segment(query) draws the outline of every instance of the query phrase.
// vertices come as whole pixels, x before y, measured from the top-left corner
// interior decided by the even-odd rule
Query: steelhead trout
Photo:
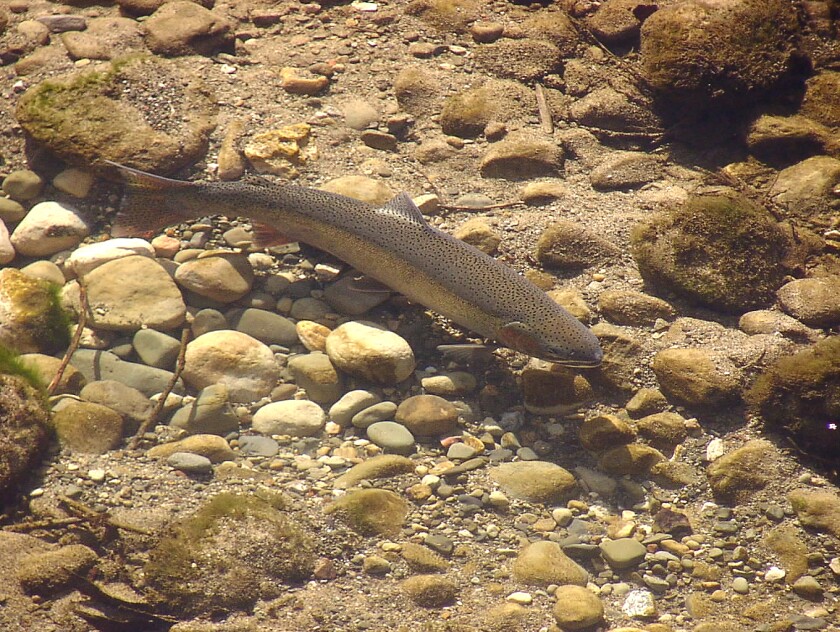
[[[326,251],[363,273],[420,304],[485,337],[531,356],[573,367],[598,367],[603,355],[597,338],[580,322],[517,272],[472,246],[428,224],[408,194],[402,193],[380,208],[339,194],[251,177],[237,182],[179,182],[112,163],[127,186],[112,232],[112,236],[152,236],[165,226],[210,215],[250,218],[255,225],[255,245],[264,246],[281,241],[301,241]]]

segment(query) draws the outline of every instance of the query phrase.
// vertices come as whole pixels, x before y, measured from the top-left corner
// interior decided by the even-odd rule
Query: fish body
[[[260,178],[249,178],[236,182],[194,183],[167,179],[112,163],[128,187],[112,232],[113,236],[150,235],[168,225],[208,215],[247,216],[257,227],[257,237],[265,243],[280,233],[292,241],[302,241],[332,254],[358,270],[420,304],[485,337],[532,356],[570,366],[591,368],[600,364],[603,355],[596,337],[580,322],[517,272],[472,246],[428,224],[408,194],[401,194],[380,208],[352,198],[315,189],[286,184],[276,184]]]

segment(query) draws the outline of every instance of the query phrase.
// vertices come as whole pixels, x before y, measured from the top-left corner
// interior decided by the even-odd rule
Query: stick
[[[69,363],[72,356],[78,348],[85,325],[87,321],[87,314],[89,309],[86,290],[80,277],[78,280],[79,289],[80,309],[79,317],[76,330],[70,343],[63,357],[56,373],[47,388],[47,392],[48,396],[52,396],[57,388]]]
[[[541,84],[537,83],[535,86],[536,97],[542,131],[546,134],[549,135],[553,134],[554,129],[552,112],[546,98],[545,92]]]
[[[190,326],[188,322],[181,331],[180,347],[175,370],[172,377],[164,390],[161,394],[150,416],[142,423],[135,434],[130,441],[128,447],[130,449],[135,449],[139,443],[142,436],[155,423],[163,409],[167,398],[174,388],[184,368],[185,362],[185,354],[190,335]]]
[[[514,201],[494,204],[479,207],[452,205],[440,205],[440,208],[451,211],[467,211],[478,212],[492,209],[505,208],[522,205],[525,203],[518,200]]]

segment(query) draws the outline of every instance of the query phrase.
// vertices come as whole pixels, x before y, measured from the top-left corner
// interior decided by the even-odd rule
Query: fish
[[[302,186],[274,182],[255,175],[231,182],[192,182],[166,178],[108,161],[125,186],[122,202],[111,229],[112,237],[139,236],[152,237],[165,227],[211,215],[249,218],[253,225],[257,248],[279,243],[303,242],[337,257],[362,273],[413,301],[498,344],[536,358],[575,368],[593,368],[600,365],[603,355],[598,339],[588,328],[515,270],[463,241],[429,224],[407,193],[401,193],[380,207],[346,196]]]

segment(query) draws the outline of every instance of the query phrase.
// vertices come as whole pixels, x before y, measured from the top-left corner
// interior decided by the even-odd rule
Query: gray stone
[[[43,179],[36,173],[30,170],[16,170],[8,174],[4,179],[2,185],[2,191],[13,200],[18,201],[26,201],[34,199],[40,195],[44,185]]]
[[[646,547],[637,540],[630,538],[620,538],[615,540],[605,540],[601,542],[600,547],[601,553],[604,559],[610,567],[617,570],[621,570],[634,567],[643,561],[646,553]]]
[[[231,327],[226,318],[220,311],[210,308],[204,308],[195,314],[191,327],[193,337],[196,338],[207,332],[230,329]]]
[[[114,354],[106,351],[100,351],[85,349],[77,349],[71,359],[71,364],[83,374],[88,382],[100,380],[114,380],[134,388],[148,397],[161,392],[165,389],[172,377],[171,372],[140,364],[124,361]],[[183,384],[180,379],[176,384],[176,392],[183,393]]]
[[[15,228],[10,237],[11,243],[19,254],[32,257],[45,257],[66,249],[74,248],[89,234],[90,229],[75,208],[53,201],[46,201],[33,206]]]
[[[394,402],[384,401],[367,407],[361,410],[351,418],[351,424],[357,428],[365,429],[374,423],[394,419],[398,406]]]
[[[174,369],[180,348],[180,340],[158,331],[151,329],[140,329],[135,334],[132,342],[135,350],[142,361],[147,365],[168,370]]]
[[[379,396],[369,391],[361,390],[354,390],[346,393],[329,408],[329,418],[336,423],[342,426],[346,426],[350,424],[352,419],[356,414],[369,407],[382,401]]]
[[[137,389],[115,380],[101,380],[87,383],[78,395],[84,400],[107,406],[122,415],[126,425],[126,434],[133,434],[143,422],[149,418],[153,409],[153,405],[148,396]]]
[[[244,455],[248,456],[271,457],[275,456],[279,451],[279,443],[270,437],[254,435],[242,435],[238,440],[240,452]]]
[[[248,308],[241,311],[237,310],[227,316],[231,328],[246,334],[266,344],[278,344],[286,346],[293,345],[299,341],[294,322],[278,314],[260,309]],[[203,310],[199,313],[207,312],[212,310]],[[211,322],[215,324],[215,317]]]
[[[409,430],[402,425],[391,421],[382,421],[374,423],[367,427],[366,431],[369,439],[375,444],[379,446],[388,452],[399,454],[411,454],[415,448],[415,439]]]
[[[167,465],[188,474],[206,475],[212,472],[212,464],[209,458],[201,455],[189,452],[175,452],[169,456],[166,460]]]
[[[213,384],[202,389],[192,404],[181,408],[173,415],[169,425],[183,430],[190,434],[217,434],[223,436],[239,429],[239,421],[228,400],[228,388],[223,384]]]

